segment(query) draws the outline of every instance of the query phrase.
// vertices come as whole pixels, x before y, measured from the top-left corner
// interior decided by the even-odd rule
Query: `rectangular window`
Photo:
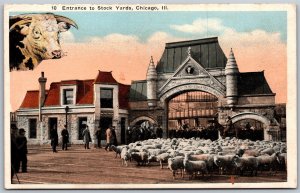
[[[37,119],[29,119],[29,138],[36,138],[37,136]]]
[[[83,136],[82,133],[84,129],[83,126],[87,124],[87,117],[81,117],[79,118],[78,127],[78,140],[83,140]]]
[[[100,91],[100,102],[101,108],[113,108],[113,89],[107,89],[101,88]]]
[[[73,101],[74,98],[74,94],[73,89],[64,89],[63,92],[63,104],[66,105],[70,104],[74,104]]]

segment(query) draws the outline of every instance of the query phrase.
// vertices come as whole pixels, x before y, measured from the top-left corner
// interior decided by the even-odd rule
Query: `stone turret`
[[[156,92],[157,88],[157,74],[155,66],[153,60],[152,55],[151,57],[150,64],[149,64],[146,77],[147,77],[147,96],[148,106],[150,107],[154,107],[156,106],[157,96]]]
[[[227,103],[229,107],[232,107],[237,104],[238,90],[237,86],[238,82],[239,71],[232,49],[231,49],[227,63],[225,68],[226,82],[226,93]]]

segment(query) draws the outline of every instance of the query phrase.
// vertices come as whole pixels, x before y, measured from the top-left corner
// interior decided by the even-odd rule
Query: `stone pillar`
[[[229,107],[232,107],[237,104],[238,90],[237,86],[238,82],[238,76],[239,72],[234,55],[232,49],[231,49],[230,53],[226,66],[225,70],[226,80],[226,93],[227,103]]]
[[[147,73],[147,94],[148,106],[151,107],[155,107],[157,102],[157,93],[156,95],[157,87],[157,75],[156,68],[155,68],[152,56],[151,57],[151,58]]]

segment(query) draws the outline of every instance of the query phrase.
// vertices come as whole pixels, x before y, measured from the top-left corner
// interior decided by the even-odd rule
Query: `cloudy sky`
[[[177,11],[175,12],[55,12],[72,19],[78,24],[79,30],[73,29],[62,34],[61,44],[66,56],[58,60],[45,60],[33,71],[11,72],[11,91],[11,111],[16,110],[21,104],[27,90],[33,90],[38,89],[38,78],[43,70],[48,80],[46,85],[48,89],[51,82],[74,79],[88,79],[95,78],[99,70],[112,71],[115,78],[123,83],[129,84],[133,80],[145,79],[147,67],[152,55],[155,62],[160,59],[166,42],[198,39],[217,36],[224,53],[228,56],[230,48],[233,48],[239,68],[241,72],[258,71],[264,70],[266,78],[271,87],[272,91],[276,93],[276,103],[286,102],[287,82],[286,72],[287,68],[287,16],[286,12],[274,12],[270,11],[256,12],[245,11],[239,12],[205,11]]]

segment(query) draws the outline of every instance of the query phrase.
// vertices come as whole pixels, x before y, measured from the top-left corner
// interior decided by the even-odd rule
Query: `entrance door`
[[[174,97],[168,101],[168,136],[172,138],[173,137],[186,137],[184,138],[198,137],[203,138],[204,134],[208,139],[214,139],[218,137],[211,125],[214,119],[217,118],[218,108],[218,98],[215,96],[209,93],[201,91],[190,91],[178,95]],[[202,131],[203,135],[200,135]]]
[[[106,129],[110,126],[112,126],[112,117],[101,117],[100,120],[101,135],[101,139],[104,140],[106,140],[106,134],[105,136]]]
[[[84,127],[83,126],[87,124],[87,117],[79,117],[78,130],[78,140],[83,140],[83,137],[82,133],[84,129]]]
[[[50,132],[52,128],[57,129],[57,118],[55,117],[53,118],[52,116],[50,119],[49,117],[48,126],[48,139],[50,139]]]

